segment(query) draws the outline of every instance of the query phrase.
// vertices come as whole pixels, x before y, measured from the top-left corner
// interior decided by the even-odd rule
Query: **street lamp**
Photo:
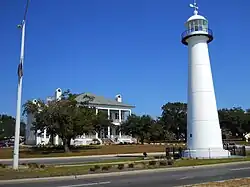
[[[18,80],[17,99],[16,115],[15,134],[14,149],[13,160],[13,169],[16,170],[18,169],[19,154],[20,128],[21,109],[22,91],[22,85],[23,71],[24,53],[25,32],[26,18],[29,2],[31,0],[27,0],[26,9],[24,14],[24,18],[22,22],[22,23],[17,26],[18,28],[22,29],[21,45],[20,62],[18,66]]]

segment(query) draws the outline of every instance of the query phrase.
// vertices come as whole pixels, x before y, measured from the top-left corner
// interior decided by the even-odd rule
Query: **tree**
[[[162,106],[162,114],[160,118],[161,123],[163,126],[164,133],[165,135],[169,135],[169,132],[173,132],[177,137],[180,134],[184,134],[186,138],[187,122],[187,104],[185,103],[178,102],[172,103],[168,102],[168,103]]]
[[[148,115],[138,116],[134,114],[130,115],[127,120],[121,124],[121,131],[128,135],[133,135],[131,136],[135,137],[141,141],[142,145],[145,141],[146,140],[150,138],[150,130],[153,125],[154,125],[155,121]]]
[[[33,124],[36,131],[40,130],[41,132],[46,129],[47,133],[51,135],[57,134],[61,138],[63,142],[65,152],[69,152],[70,141],[78,136],[93,130],[93,127],[96,119],[95,110],[94,108],[89,108],[88,104],[91,99],[94,99],[87,96],[83,96],[84,102],[78,103],[76,100],[76,94],[72,94],[68,89],[67,91],[63,93],[61,99],[52,101],[46,104],[43,101],[39,100],[39,104],[35,105],[34,103],[28,102],[24,105],[26,113],[30,112],[34,113],[35,119]]]
[[[245,133],[250,133],[250,109],[246,109],[245,116],[245,121],[243,125],[242,124],[242,129],[244,129]]]
[[[164,133],[163,126],[160,120],[154,120],[154,122],[152,122],[152,124],[149,130],[149,140],[152,142],[157,142],[165,140],[164,139],[164,135],[165,137]]]
[[[108,127],[113,125],[112,122],[113,121],[108,118],[108,113],[103,111],[99,110],[98,114],[95,117],[95,121],[94,119],[93,125],[94,131],[99,133],[100,135],[102,131]]]
[[[234,136],[242,136],[245,131],[244,128],[248,123],[249,119],[248,114],[240,107],[233,107],[235,108],[227,109],[225,108],[221,109],[218,111],[220,123],[221,128],[225,133],[226,129],[231,131],[233,137]]]
[[[133,114],[129,116],[128,116],[127,120],[121,123],[120,129],[124,134],[131,135],[134,137],[138,138],[139,136],[139,132],[140,120],[140,116],[138,116],[134,114]]]
[[[45,108],[46,105],[44,101],[40,99],[39,99],[37,100],[35,101],[37,102],[34,102],[30,100],[27,101],[23,106],[24,109],[22,114],[27,116],[29,114],[34,114],[34,115],[40,111],[44,108]]]
[[[152,117],[148,115],[144,115],[140,117],[140,118],[139,135],[141,143],[143,144],[145,140],[149,140],[150,138],[150,132],[153,127],[156,127],[156,123],[154,119],[152,119]]]
[[[15,135],[15,119],[14,117],[3,114],[4,115],[0,115],[0,139],[4,139],[6,136],[6,138],[10,138]],[[24,136],[25,134],[25,123],[21,121],[20,128],[20,136]]]

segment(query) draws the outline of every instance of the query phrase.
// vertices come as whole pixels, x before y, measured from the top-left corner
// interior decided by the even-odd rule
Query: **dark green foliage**
[[[6,168],[8,166],[5,164],[0,163],[0,168]]]
[[[47,128],[47,134],[56,134],[62,139],[64,147],[65,152],[70,152],[69,147],[71,139],[83,134],[94,131],[95,129],[94,124],[99,123],[100,117],[95,114],[95,109],[87,106],[88,102],[94,98],[88,98],[88,96],[84,96],[84,103],[79,103],[74,99],[78,96],[75,94],[71,94],[69,90],[63,93],[61,100],[57,101],[51,101],[46,105],[44,101],[38,99],[38,104],[34,104],[30,101],[24,104],[24,113],[28,113],[32,112],[35,116],[35,120],[33,124],[35,131],[40,130],[42,131]]]
[[[169,160],[167,161],[168,165],[173,165],[174,164],[174,160],[170,159],[172,160]]]
[[[44,169],[46,166],[43,164],[41,164],[40,167],[42,169]]]
[[[168,162],[166,161],[160,161],[159,164],[161,166],[167,166],[168,164]]]
[[[92,167],[88,170],[91,172],[95,172],[97,170],[93,167]]]
[[[248,108],[246,111],[239,107],[237,108],[236,107],[229,109],[225,108],[221,109],[218,111],[220,122],[221,127],[223,135],[223,138],[226,139],[232,137],[232,136],[236,138],[237,136],[239,137],[243,137],[243,133],[249,133],[250,131],[250,111]]]
[[[108,171],[110,168],[110,166],[103,166],[102,169],[102,171]]]
[[[157,162],[155,161],[149,161],[149,165],[151,166],[155,166]]]
[[[128,164],[128,168],[134,168],[134,164],[133,163],[129,163],[131,164]]]
[[[94,166],[95,170],[99,170],[101,167],[98,165],[96,165]]]
[[[31,169],[36,169],[40,168],[39,164],[35,163],[28,163],[28,167]]]
[[[0,140],[4,140],[6,138],[8,139],[9,138],[13,136],[14,136],[15,132],[15,118],[11,116],[6,115],[4,114],[5,115],[0,115]],[[25,123],[23,122],[21,122],[20,127],[20,136],[24,136],[25,134]]]
[[[124,164],[118,164],[118,167],[116,167],[120,170],[124,169],[125,165],[124,167]]]

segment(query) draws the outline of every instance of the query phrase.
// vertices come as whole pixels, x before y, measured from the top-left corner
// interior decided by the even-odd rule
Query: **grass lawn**
[[[241,179],[225,180],[227,181],[217,182],[213,182],[201,184],[191,185],[187,185],[183,187],[192,187],[190,186],[195,187],[249,187],[250,185],[250,178],[241,178]]]
[[[79,156],[99,155],[114,154],[118,154],[135,153],[139,153],[148,152],[146,153],[155,152],[164,152],[166,146],[164,145],[109,145],[105,146],[84,146],[80,148],[78,148],[72,149],[70,153],[64,153],[62,148],[21,148],[20,151],[20,158],[30,158],[49,157],[58,157]],[[2,148],[4,149],[0,149],[0,159],[8,159],[13,157],[13,148]]]
[[[62,176],[88,174],[91,172],[88,170],[94,166],[84,165],[82,166],[58,167],[52,167],[48,166],[42,169],[21,169],[18,171],[13,171],[12,169],[6,168],[1,168],[0,171],[0,180],[16,179],[25,178],[39,178],[43,177]],[[217,159],[211,160],[207,159],[201,160],[197,159],[191,160],[182,160],[176,161],[173,165],[163,166],[160,167],[172,167],[189,166],[204,165],[209,164],[224,163],[240,161],[248,161],[250,160],[249,156],[248,158],[244,158],[222,159]],[[148,165],[149,161],[145,161],[146,164],[141,164],[131,161],[131,163],[134,163],[134,168],[138,169],[156,168],[160,166],[153,166],[153,167]],[[133,168],[129,168],[125,164],[125,168],[121,170],[117,170],[117,163],[114,163],[112,168],[109,168],[108,171],[104,171],[106,172],[112,172],[126,170],[134,170]],[[98,163],[98,164],[101,168],[97,171],[93,172],[95,173],[99,172],[103,172],[102,169],[103,166],[107,168],[107,163]],[[139,166],[141,167],[136,167]]]
[[[222,163],[237,162],[246,161],[250,161],[250,157],[245,157],[241,158],[233,158],[217,159],[185,159],[176,161],[174,165],[175,167],[190,166],[207,165]]]

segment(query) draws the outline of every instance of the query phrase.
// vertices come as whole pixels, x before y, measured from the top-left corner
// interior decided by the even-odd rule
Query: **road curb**
[[[204,165],[194,166],[178,167],[168,168],[148,169],[141,170],[127,171],[120,172],[102,173],[90,174],[80,175],[62,176],[54,177],[34,178],[21,179],[7,180],[0,180],[0,184],[10,184],[23,183],[30,182],[28,183],[39,182],[45,182],[70,180],[80,179],[84,179],[97,178],[103,177],[122,176],[126,176],[138,174],[156,173],[171,171],[189,170],[192,169],[215,167],[233,165],[243,164],[247,164],[250,163],[250,161],[243,161],[239,162],[233,162],[216,164]]]
[[[127,154],[116,154],[100,155],[96,155],[82,156],[78,156],[62,157],[52,157],[36,158],[20,158],[19,161],[30,161],[47,160],[58,160],[56,159],[64,160],[73,159],[88,158],[92,158],[109,157],[121,157],[138,156],[143,156],[143,154],[141,153],[133,153],[129,154],[129,153]],[[151,153],[147,153],[148,155],[149,156],[163,154],[165,155],[165,152],[153,152]],[[0,159],[0,162],[8,161],[12,161],[14,159]]]

